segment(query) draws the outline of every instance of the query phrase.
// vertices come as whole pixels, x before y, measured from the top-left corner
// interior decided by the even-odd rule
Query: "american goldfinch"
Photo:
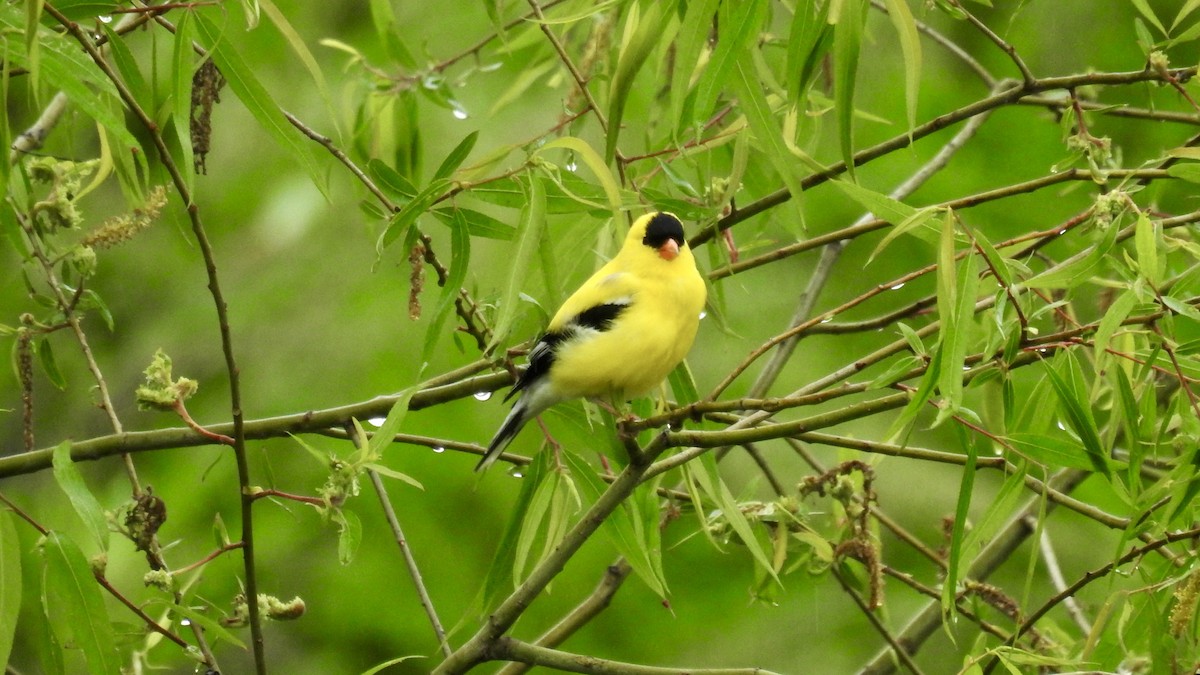
[[[632,226],[619,253],[595,273],[562,305],[529,355],[529,364],[505,399],[522,392],[474,470],[481,471],[493,463],[528,421],[556,403],[579,397],[606,398],[617,402],[646,393],[659,384],[686,355],[694,340],[707,291],[687,242],[681,222],[674,214],[660,212],[643,215]]]

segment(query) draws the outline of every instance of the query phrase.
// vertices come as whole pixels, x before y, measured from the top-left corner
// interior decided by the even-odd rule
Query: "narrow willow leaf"
[[[324,103],[328,118],[336,122],[339,117],[335,110],[329,88],[317,61],[309,49],[303,37],[299,34],[272,0],[255,0],[255,4],[263,11],[287,41],[290,48],[307,70],[319,96]]]
[[[1173,21],[1172,20],[1171,30],[1174,31],[1185,18],[1192,12],[1200,6],[1200,0],[1187,0],[1177,13]]]
[[[607,208],[608,195],[605,189],[574,177],[569,178],[564,174],[559,176],[558,181],[545,181],[544,186],[546,205],[546,213],[554,215],[588,213],[595,213],[598,217],[611,216],[611,209]],[[528,201],[528,191],[520,180],[513,178],[505,178],[472,188],[471,195],[481,201],[503,207],[517,209],[525,208]],[[571,191],[569,195],[564,185]]]
[[[126,43],[107,23],[100,23],[108,40],[107,46],[123,82],[135,100],[144,110],[154,110],[158,107],[152,98],[151,91],[141,71],[136,59]]]
[[[1016,509],[1023,493],[1026,471],[1025,464],[1020,462],[1020,466],[1006,477],[999,491],[990,501],[981,517],[974,521],[962,544],[962,556],[972,560],[992,539],[1002,526],[1006,524]],[[966,572],[961,567],[959,572]]]
[[[764,149],[768,160],[779,174],[781,179],[793,197],[799,197],[803,189],[798,167],[783,138],[780,127],[776,121],[760,82],[755,73],[754,64],[750,52],[746,52],[734,62],[731,80],[735,92],[739,100],[739,105],[746,116],[752,133]]]
[[[549,470],[550,453],[543,452],[535,455],[529,465],[524,468],[520,491],[514,504],[509,513],[511,514],[484,582],[480,612],[483,616],[494,607],[498,600],[512,588],[512,573],[518,538],[522,530],[534,493],[543,480]]]
[[[407,661],[413,659],[428,658],[422,655],[409,655],[395,658],[382,662],[364,672],[360,675],[375,675],[393,666]]]
[[[409,180],[383,161],[373,157],[367,164],[367,172],[376,185],[394,199],[411,199],[417,196],[419,190]]]
[[[1167,170],[1169,176],[1193,183],[1200,183],[1200,163],[1189,162],[1171,165]]]
[[[635,499],[627,500],[604,520],[602,528],[620,554],[625,557],[636,574],[652,590],[661,597],[665,597],[667,592],[666,580],[658,575],[658,568],[652,560],[649,542],[643,537],[638,536],[635,514]],[[593,504],[608,487],[596,476],[594,468],[572,453],[566,452],[561,454],[571,471],[571,475],[585,500]]]
[[[251,66],[243,59],[229,39],[229,31],[218,26],[202,14],[194,14],[198,38],[220,70],[231,90],[263,128],[307,173],[315,186],[328,197],[325,173],[317,162],[312,150],[300,137],[287,121],[279,107],[259,80]]]
[[[1095,421],[1092,416],[1090,404],[1086,399],[1086,389],[1082,384],[1083,378],[1077,361],[1069,350],[1064,350],[1058,359],[1060,363],[1057,368],[1047,363],[1044,371],[1056,394],[1070,426],[1081,439],[1089,468],[1106,476],[1110,476],[1109,460],[1101,442]]]
[[[682,405],[693,403],[699,400],[700,396],[692,371],[686,359],[674,368],[668,378],[668,382],[674,395],[677,404]]]
[[[442,336],[447,317],[451,314],[465,281],[470,259],[471,247],[467,222],[462,214],[455,210],[449,224],[451,235],[451,259],[445,282],[441,290],[438,301],[427,329],[422,351],[421,362],[428,362],[438,341]]]
[[[863,2],[859,0],[843,0],[833,33],[835,107],[838,124],[839,142],[843,158],[850,176],[854,178],[854,136],[853,129],[855,93],[858,63],[861,45],[863,24]]]
[[[551,510],[551,505],[561,480],[561,474],[551,471],[537,487],[531,499],[517,539],[512,570],[513,586],[519,585],[525,577],[526,571],[529,564],[529,555],[539,535],[549,529],[543,525]],[[535,559],[534,563],[541,562]]]
[[[726,521],[745,546],[760,567],[778,582],[778,578],[770,559],[754,533],[751,526],[719,474],[714,453],[703,453],[699,460],[701,468],[693,474],[702,490],[716,503]]]
[[[653,2],[639,4],[635,2],[629,7],[627,32],[632,25],[633,31],[620,47],[614,74],[610,83],[605,154],[606,163],[614,159],[626,103],[640,69],[648,61],[651,53],[661,42],[666,22],[670,18],[669,3]]]
[[[701,54],[707,43],[711,26],[719,5],[719,0],[698,0],[688,3],[680,28],[675,47],[675,65],[672,71],[671,87],[669,93],[671,108],[670,120],[678,123],[682,120],[684,105],[692,86]],[[676,133],[677,137],[685,136],[683,128],[677,128]]]
[[[467,158],[472,150],[478,138],[479,131],[473,131],[462,140],[456,146],[446,157],[435,172],[433,179],[435,181],[445,178],[449,178]]]
[[[243,650],[247,648],[244,642],[233,634],[230,630],[221,625],[219,621],[203,612],[193,609],[185,604],[172,603],[160,598],[151,598],[148,604],[161,607],[172,614],[176,614],[201,627],[205,630],[206,638],[217,641],[224,641],[235,647]]]
[[[1006,288],[1011,288],[1014,282],[1012,271],[1007,260],[999,253],[988,239],[981,233],[976,231],[971,233],[972,240],[980,249],[988,262],[990,267],[998,277],[998,281]]]
[[[340,510],[334,518],[339,521],[338,556],[340,564],[344,566],[349,565],[353,560],[361,543],[362,535],[362,527],[360,519],[352,511]]]
[[[1118,228],[1109,226],[1102,241],[1096,244],[1055,266],[1025,281],[1024,285],[1031,288],[1074,288],[1088,279],[1106,257],[1115,243]]]
[[[82,652],[90,673],[94,675],[121,675],[120,658],[115,646],[116,638],[106,610],[99,586],[94,579],[89,563],[77,546],[61,534],[51,531],[43,540],[42,549],[46,562],[43,599],[52,628],[60,644],[70,644]]]
[[[379,238],[376,246],[377,254],[381,255],[384,249],[401,237],[407,238],[413,225],[449,187],[448,182],[443,179],[432,183],[406,204],[392,217]]]
[[[1161,284],[1161,267],[1157,245],[1156,226],[1146,212],[1139,212],[1135,227],[1135,247],[1139,267],[1142,274],[1151,285],[1156,288]]]
[[[759,30],[763,24],[767,7],[764,0],[746,0],[742,2],[721,3],[718,25],[719,36],[716,47],[697,83],[690,125],[696,127],[703,125],[714,112],[715,104],[723,89],[731,80],[733,69],[737,61],[748,49],[752,49]]]
[[[533,174],[530,181],[527,204],[522,211],[517,230],[517,245],[515,254],[510,263],[510,275],[506,289],[501,299],[499,313],[494,323],[492,341],[489,345],[489,350],[494,349],[506,339],[516,318],[517,300],[523,289],[526,276],[542,239],[542,231],[546,224],[545,211],[546,207],[545,188],[541,177]]]
[[[7,664],[13,643],[21,602],[22,580],[20,545],[11,513],[6,509],[0,509],[0,663]]]
[[[1169,33],[1155,14],[1146,0],[1130,0],[1139,13],[1159,31],[1164,37],[1168,37]]]
[[[895,224],[913,219],[919,215],[919,210],[889,196],[843,179],[833,179],[832,184],[877,218]]]
[[[460,217],[466,225],[467,231],[471,237],[477,237],[505,241],[511,241],[515,236],[515,228],[500,220],[487,214],[477,211],[455,206],[447,209],[436,209],[431,212],[438,220],[449,226],[452,225],[452,220]]]
[[[938,209],[932,208],[924,208],[917,210],[908,218],[898,221],[892,221],[895,223],[872,251],[868,258],[868,264],[874,260],[889,244],[899,237],[905,234],[911,234],[923,240],[936,240],[936,235],[931,236],[930,232],[938,229],[930,226],[929,221],[938,213]],[[855,184],[844,181],[834,180],[833,183],[842,187]]]
[[[561,148],[568,149],[577,154],[585,163],[602,186],[610,208],[616,214],[621,205],[621,199],[619,183],[604,160],[600,156],[587,142],[579,138],[569,136],[556,139],[542,146],[542,150]]]
[[[1080,469],[1084,471],[1095,471],[1096,467],[1088,457],[1082,443],[1064,433],[1052,434],[1037,434],[1018,431],[1008,435],[1006,439],[1021,456],[1046,467],[1055,468]]]
[[[938,308],[941,325],[940,335],[943,347],[939,386],[943,401],[933,425],[936,426],[956,414],[961,407],[963,394],[963,373],[965,360],[974,326],[973,320],[978,280],[975,267],[977,258],[973,255],[968,255],[964,258],[956,276],[954,272],[954,229],[952,216],[948,214],[943,230],[943,242],[940,252],[938,271]]]
[[[787,70],[788,78],[785,83],[791,107],[798,110],[804,110],[806,94],[831,43],[832,32],[828,17],[830,3],[799,3],[795,5],[789,32],[787,52]]]
[[[905,67],[905,86],[907,122],[910,132],[916,125],[916,117],[922,62],[922,54],[917,26],[906,0],[883,0],[898,35]]]
[[[1162,303],[1175,314],[1186,317],[1194,321],[1200,321],[1200,310],[1183,300],[1177,298],[1170,295],[1161,296]]]
[[[398,480],[420,490],[424,490],[423,484],[414,478],[408,475],[377,463],[369,463],[362,466],[365,468],[375,472],[382,476]]]
[[[1093,337],[1093,345],[1095,369],[1097,373],[1103,372],[1109,359],[1107,349],[1112,337],[1128,316],[1137,302],[1137,298],[1134,292],[1126,291],[1116,298],[1109,307],[1102,318]]]
[[[923,365],[924,361],[921,357],[914,355],[910,355],[900,359],[895,362],[883,373],[873,379],[867,386],[868,389],[877,389],[890,386],[903,379],[904,375],[915,368]]]
[[[392,441],[401,428],[408,411],[411,399],[416,390],[416,387],[409,387],[402,391],[388,413],[383,423],[371,436],[368,442],[368,447],[372,456],[380,456],[382,452]]]
[[[957,609],[957,592],[959,580],[969,568],[970,558],[964,555],[963,545],[965,529],[969,519],[969,513],[977,465],[977,450],[960,425],[954,425],[956,434],[967,455],[961,478],[950,542],[949,558],[941,596],[941,611],[944,619],[955,616]]]
[[[916,391],[889,429],[886,436],[887,442],[891,443],[899,441],[900,445],[905,445],[913,423],[918,415],[931,398],[936,385],[940,377],[942,358],[943,345],[938,344],[934,348],[930,361]]]
[[[52,456],[53,474],[56,482],[68,498],[75,510],[102,551],[107,551],[110,533],[104,511],[99,502],[89,489],[71,457],[71,441],[64,441],[55,447]]]
[[[39,363],[44,373],[53,385],[60,390],[65,390],[67,384],[65,379],[57,365],[49,339],[42,339],[36,343],[35,348],[38,358]]]
[[[44,551],[38,548],[39,562],[35,570],[30,557],[25,557],[27,571],[22,575],[22,615],[32,618],[22,623],[22,631],[36,655],[41,675],[65,675],[64,650],[53,630],[44,599],[46,588]]]

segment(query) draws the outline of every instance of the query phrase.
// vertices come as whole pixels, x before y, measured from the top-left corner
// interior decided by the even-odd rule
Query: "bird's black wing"
[[[609,330],[617,317],[629,307],[630,303],[626,300],[622,302],[605,303],[588,308],[565,323],[559,330],[548,332],[541,337],[529,354],[529,366],[520,376],[515,384],[504,399],[506,401],[514,395],[548,374],[554,361],[558,349],[562,344],[583,331],[603,332]]]

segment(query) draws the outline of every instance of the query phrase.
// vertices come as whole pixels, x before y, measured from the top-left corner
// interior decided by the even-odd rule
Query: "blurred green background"
[[[329,182],[327,199],[227,90],[215,110],[208,173],[196,181],[196,199],[214,246],[230,312],[248,419],[343,405],[392,392],[479,358],[471,341],[441,340],[428,364],[419,363],[429,312],[415,322],[408,317],[409,263],[398,245],[376,258],[375,240],[383,225],[358,208],[366,193],[345,169],[312,145]],[[752,600],[753,564],[741,547],[715,550],[687,519],[666,531],[664,563],[671,590],[669,607],[633,576],[608,610],[564,646],[571,651],[659,665],[755,666],[786,673],[850,673],[882,647],[882,641],[840,590],[827,579],[792,574],[774,604]],[[266,625],[266,645],[273,672],[354,673],[397,655],[435,655],[435,642],[369,485],[349,506],[363,521],[363,544],[351,565],[338,565],[336,530],[306,506],[260,502],[255,510],[261,590],[285,599],[300,595],[309,610],[299,621]],[[176,374],[200,380],[200,390],[187,406],[201,424],[228,420],[227,378],[202,262],[176,195],[161,220],[133,241],[101,253],[93,285],[116,319],[113,332],[94,314],[84,324],[127,430],[178,426],[172,415],[137,411],[132,393],[156,348],[173,357]],[[471,611],[521,483],[501,466],[479,479],[471,470],[475,456],[393,444],[384,463],[421,481],[424,491],[389,482],[390,494],[437,608],[457,643],[474,633],[478,619]],[[330,38],[384,60],[364,4],[280,2],[279,7],[317,59],[332,94],[333,116],[284,38],[269,20],[249,31],[237,6],[222,4],[228,36],[280,105],[345,148],[362,82],[345,52],[320,44]],[[540,78],[520,97],[495,111],[493,105],[546,47],[505,51],[494,44],[446,71],[467,118],[418,97],[425,176],[470,131],[480,132],[472,160],[546,132],[560,117],[568,80]],[[1143,68],[1132,2],[1033,1],[970,8],[1013,44],[1038,76]],[[180,567],[213,550],[213,517],[219,515],[236,539],[239,519],[236,468],[230,451],[212,446],[143,453],[135,457],[141,479],[166,501],[170,518],[160,533],[169,562]],[[705,320],[689,362],[703,394],[748,353],[785,327],[818,254],[812,252],[723,280],[713,293],[727,329]],[[972,144],[907,203],[921,205],[1044,175],[1066,155],[1058,120],[1043,108],[1014,106],[995,112]],[[76,345],[65,330],[50,339],[68,388],[60,391],[38,374],[34,393],[37,447],[111,433]],[[877,487],[880,505],[927,542],[940,542],[940,519],[953,512],[960,472],[955,468],[885,459]],[[904,131],[903,65],[889,19],[872,11],[859,76],[858,107],[889,122],[858,120],[856,143],[862,148]],[[733,230],[744,257],[850,224],[861,211],[834,188],[822,186]],[[419,59],[437,62],[468,49],[494,31],[483,3],[393,3],[402,35]],[[1070,185],[971,209],[964,217],[994,240],[1058,224],[1091,203],[1085,186]],[[933,248],[904,237],[870,265],[863,265],[878,236],[851,243],[816,307],[829,308],[934,259]],[[517,626],[518,636],[535,637],[594,587],[617,553],[602,535],[587,545]],[[526,293],[547,312],[597,264],[596,235],[568,215],[549,220],[559,276],[551,290],[533,273]],[[485,444],[508,409],[496,396],[487,401],[468,399],[409,414],[405,431]],[[896,338],[890,334],[807,338],[772,393],[784,394]],[[986,95],[985,87],[946,51],[926,41],[919,122]],[[255,483],[309,495],[325,481],[325,471],[292,439],[250,443]],[[86,540],[81,525],[48,472],[0,480],[0,490],[45,525]],[[1183,142],[1189,129],[1102,117],[1092,132],[1113,137],[1130,168]],[[950,128],[859,170],[860,182],[884,193],[937,151],[957,128]],[[466,287],[483,303],[495,303],[508,277],[509,244],[476,238]],[[1065,569],[1076,575],[1112,554],[1089,544],[1102,530],[1095,523],[1064,517],[1052,525]],[[914,10],[1000,76],[1016,74],[1007,57],[969,26],[914,2]],[[0,323],[14,325],[29,305],[19,256],[7,241],[0,249]],[[72,110],[42,151],[55,157],[86,158],[96,154],[94,126]],[[19,386],[11,367],[0,372],[0,454],[21,451]],[[208,566],[199,596],[223,608],[238,591],[241,559],[230,553]],[[115,538],[107,573],[114,584],[137,596],[146,564],[128,542]],[[920,662],[932,673],[954,672],[974,633],[960,625],[957,646],[942,633],[924,648]],[[81,466],[104,506],[116,507],[130,489],[117,460]],[[546,420],[568,450],[591,447],[606,430],[581,428],[578,403]],[[1102,92],[1099,100],[1184,110],[1175,92],[1138,85]],[[770,498],[752,463],[736,453],[722,467],[739,499]],[[47,98],[16,81],[7,102],[14,129],[29,125]],[[842,318],[871,317],[933,292],[930,276]],[[883,618],[895,627],[925,602],[896,582],[888,584]],[[629,104],[628,123],[636,130],[640,112],[656,104],[661,72],[651,64]],[[114,183],[84,201],[89,224],[127,210]],[[839,158],[833,120],[816,119],[809,149],[823,163]],[[937,581],[931,568],[885,534],[882,545],[892,564]],[[792,486],[810,470],[785,447],[765,445],[784,481]],[[766,167],[750,166],[740,204],[779,187]],[[1154,197],[1164,210],[1194,208],[1194,195],[1173,184]],[[170,49],[149,30],[125,38],[143,59]],[[545,317],[530,305],[521,311],[513,342],[537,334]],[[217,652],[227,673],[250,672],[248,655],[224,647]],[[20,630],[13,666],[23,673],[38,672],[26,637]],[[191,664],[167,647],[152,655],[168,672],[191,672]],[[886,418],[838,431],[866,439],[883,435]],[[448,260],[449,236],[432,218],[422,223]],[[426,673],[436,658],[395,665],[388,673]],[[1195,63],[1197,52],[1185,45],[1170,52],[1174,65]],[[976,498],[981,508],[998,482],[983,474]],[[526,431],[512,450],[534,453],[538,435]],[[632,131],[622,138],[627,154],[649,150]],[[1162,17],[1174,16],[1183,0],[1151,3]],[[706,272],[725,257],[702,249],[696,256]],[[343,442],[311,436],[316,447],[345,453]],[[756,370],[751,369],[725,396],[744,394]],[[1023,564],[1016,559],[1006,580],[1022,584]],[[852,455],[814,449],[827,464]],[[431,280],[423,298],[428,311],[438,296]],[[947,437],[928,433],[921,443],[937,448]],[[502,3],[506,17],[525,11],[524,4]],[[22,545],[32,548],[36,534],[21,526]],[[788,13],[775,4],[776,23],[785,30]],[[579,134],[603,146],[593,127]],[[114,601],[111,615],[132,624]]]

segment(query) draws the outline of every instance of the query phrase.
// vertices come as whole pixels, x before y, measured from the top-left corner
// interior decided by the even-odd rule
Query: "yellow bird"
[[[493,463],[528,421],[558,402],[583,397],[620,401],[647,393],[662,381],[689,352],[706,299],[706,286],[697,269],[680,220],[669,212],[643,214],[632,226],[620,251],[564,302],[529,355],[529,364],[505,399],[522,392],[474,470],[481,471]]]

